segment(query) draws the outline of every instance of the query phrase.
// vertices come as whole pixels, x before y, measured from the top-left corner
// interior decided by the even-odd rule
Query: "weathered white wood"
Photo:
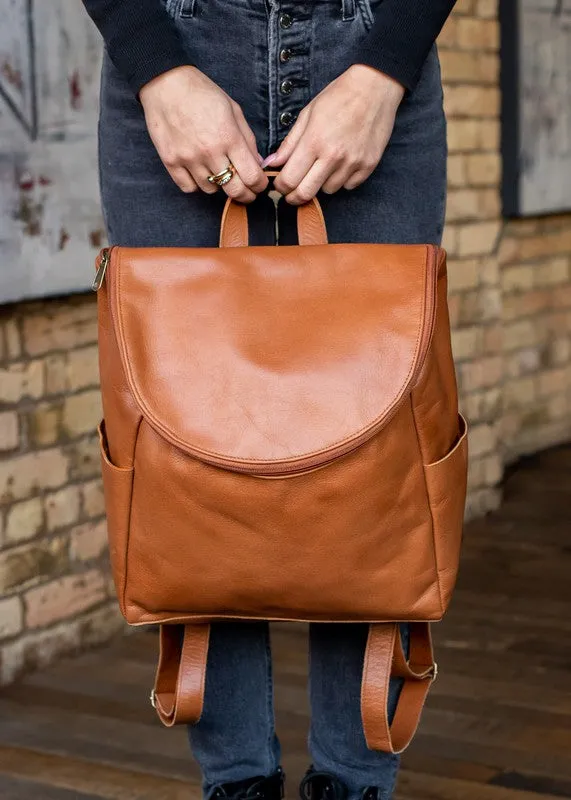
[[[94,255],[103,242],[103,229],[99,206],[96,153],[97,103],[101,46],[99,36],[80,3],[66,0],[0,0],[0,201],[0,302],[86,289],[90,282]]]
[[[523,214],[530,214],[571,209],[571,0],[521,0],[520,31],[520,116],[521,146],[520,207]]]

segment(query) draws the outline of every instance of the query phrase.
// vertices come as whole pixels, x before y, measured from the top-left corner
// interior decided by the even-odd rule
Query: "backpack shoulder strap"
[[[429,689],[438,671],[434,661],[429,623],[410,623],[410,638],[409,659],[405,659],[398,624],[394,623],[370,624],[365,656],[361,700],[362,721],[367,744],[370,749],[399,754],[406,748],[415,734]],[[403,678],[404,682],[392,723],[388,719],[388,701],[389,683],[391,677]]]
[[[404,656],[398,623],[370,624],[365,656],[361,700],[362,719],[367,744],[370,749],[394,753],[402,752],[409,744],[417,728],[426,697],[437,671],[433,656],[429,623],[410,623],[410,647],[408,660]],[[161,625],[160,642],[160,655],[155,684],[151,699],[161,721],[168,727],[182,723],[193,724],[199,721],[203,706],[210,628],[208,624],[170,625]],[[404,682],[392,723],[388,720],[388,694],[390,677],[402,678]]]
[[[160,627],[160,654],[154,689],[151,695],[151,702],[163,724],[168,727],[182,723],[193,724],[199,721],[202,714],[210,629],[208,624],[181,625],[165,624]]]

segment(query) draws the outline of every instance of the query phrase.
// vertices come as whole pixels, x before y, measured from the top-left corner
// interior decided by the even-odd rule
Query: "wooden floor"
[[[467,527],[461,577],[452,610],[436,632],[440,671],[417,740],[405,755],[397,796],[398,800],[543,800],[571,797],[571,449],[555,449],[522,463],[507,481],[505,502],[500,512]],[[159,726],[146,699],[154,671],[155,635],[138,634],[35,675],[0,694],[0,800],[92,800],[96,798],[174,800],[199,797],[198,774],[187,753],[184,730],[166,731]],[[276,659],[278,723],[286,755],[284,762],[290,779],[288,795],[294,797],[296,781],[306,768],[305,641],[303,631],[288,627],[277,630],[274,645]]]

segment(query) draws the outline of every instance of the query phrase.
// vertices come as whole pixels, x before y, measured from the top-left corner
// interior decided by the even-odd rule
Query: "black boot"
[[[300,787],[300,794],[301,800],[346,800],[348,789],[339,779],[329,773],[316,771],[310,768],[302,780]]]
[[[300,787],[300,794],[301,800],[346,800],[348,793],[346,785],[333,775],[325,772],[318,772],[310,768],[302,780]],[[375,787],[367,787],[362,791],[361,800],[377,800],[378,796],[378,789]]]
[[[277,772],[268,777],[258,776],[253,778],[231,783],[222,784],[214,788],[209,796],[209,800],[283,800],[284,796],[284,785],[285,775],[280,767]]]

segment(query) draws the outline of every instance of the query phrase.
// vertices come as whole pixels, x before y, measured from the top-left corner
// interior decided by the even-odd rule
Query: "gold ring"
[[[224,169],[218,173],[208,176],[208,180],[209,182],[218,186],[223,186],[231,180],[235,173],[235,169],[232,163],[229,162],[228,166]]]

